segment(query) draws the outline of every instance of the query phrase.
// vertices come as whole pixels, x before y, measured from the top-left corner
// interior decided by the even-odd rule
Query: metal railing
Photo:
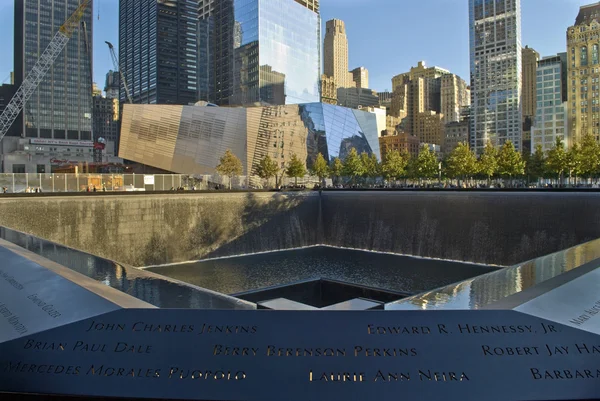
[[[0,193],[58,192],[143,191],[166,191],[182,189],[187,190],[215,190],[232,188],[237,190],[244,189],[265,189],[275,186],[275,178],[268,182],[252,175],[249,179],[245,176],[234,177],[230,179],[216,174],[212,175],[142,174],[61,174],[29,173],[24,174],[14,173],[1,173],[0,178]],[[316,181],[308,177],[303,179],[298,179],[298,185],[310,185]],[[290,185],[294,184],[295,179],[283,178],[278,185]]]

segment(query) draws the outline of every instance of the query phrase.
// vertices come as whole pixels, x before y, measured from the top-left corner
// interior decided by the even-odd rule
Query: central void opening
[[[397,293],[413,294],[423,292],[481,275],[498,269],[498,267],[471,263],[406,256],[394,254],[320,246],[307,248],[241,256],[153,267],[148,267],[150,271],[224,294],[235,295],[276,286],[283,286],[307,280],[322,279],[389,291]]]

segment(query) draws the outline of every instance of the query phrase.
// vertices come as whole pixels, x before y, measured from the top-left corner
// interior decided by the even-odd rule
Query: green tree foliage
[[[288,166],[286,170],[286,175],[290,178],[295,178],[295,184],[297,187],[297,179],[300,177],[304,177],[307,173],[304,162],[297,157],[296,154],[292,154],[291,160],[289,161]]]
[[[329,168],[329,172],[330,178],[334,181],[338,179],[342,176],[344,168],[342,161],[337,157],[335,157],[332,161]]]
[[[470,149],[467,143],[459,143],[457,147],[451,152],[446,162],[448,176],[455,178],[463,178],[471,177],[477,173],[478,164],[476,156]]]
[[[355,182],[356,178],[362,176],[364,172],[364,167],[362,163],[361,159],[357,152],[355,148],[351,148],[349,153],[345,159],[343,165],[343,175],[347,177],[351,177],[353,182]]]
[[[318,177],[321,182],[330,174],[329,167],[325,159],[321,153],[319,153],[315,161],[312,166],[311,170],[311,174]]]
[[[488,178],[488,187],[492,177],[497,173],[498,169],[498,161],[497,159],[498,153],[496,149],[489,140],[485,145],[484,150],[479,159],[479,163],[478,170]]]
[[[229,187],[231,190],[232,182],[232,178],[235,176],[240,176],[243,172],[242,161],[236,156],[228,149],[224,155],[220,159],[220,163],[216,166],[216,170],[220,175],[225,176],[229,178]]]
[[[585,134],[581,141],[581,147],[580,151],[581,159],[581,173],[583,176],[590,177],[595,176],[598,172],[600,165],[600,146],[593,135],[589,134]]]
[[[401,154],[398,150],[393,150],[386,153],[385,157],[381,166],[381,170],[384,177],[388,180],[392,180],[396,181],[401,177],[406,174],[406,168],[408,164],[409,158],[409,154]]]
[[[415,169],[414,174],[418,178],[432,178],[437,176],[439,167],[439,162],[435,153],[431,151],[427,145],[422,145],[419,152],[418,156],[416,159],[416,163],[413,168]]]
[[[368,179],[369,178],[376,178],[380,176],[380,164],[375,154],[370,154],[363,152],[360,156],[362,167],[363,165],[363,177]]]
[[[526,165],[526,173],[530,180],[536,181],[544,175],[545,165],[545,157],[542,146],[538,144],[535,149],[534,153],[528,157]]]
[[[556,175],[559,179],[559,181],[562,181],[563,174],[567,168],[567,153],[564,147],[564,144],[561,138],[557,138],[554,147],[550,150],[548,152],[546,160],[546,170],[551,174]]]
[[[273,177],[275,177],[279,169],[277,162],[271,159],[270,155],[265,155],[260,161],[257,168],[257,173],[260,177],[269,181]]]
[[[516,176],[523,175],[525,168],[521,153],[517,152],[513,143],[507,140],[498,153],[497,161],[498,163],[498,173],[502,176],[508,177],[511,179]]]
[[[581,175],[582,171],[582,154],[580,146],[576,143],[568,150],[566,160],[567,160],[566,165],[566,170],[569,174],[569,180],[571,177],[575,177],[575,182],[577,179],[577,177]]]

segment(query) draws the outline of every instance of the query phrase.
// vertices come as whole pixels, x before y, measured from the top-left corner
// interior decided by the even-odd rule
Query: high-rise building
[[[118,154],[117,150],[119,127],[119,103],[117,98],[104,97],[99,95],[93,97],[93,103],[94,107],[93,112],[93,125],[94,141],[98,142],[99,138],[103,138],[110,147],[114,156]]]
[[[459,122],[461,119],[461,109],[470,104],[470,90],[466,82],[458,76],[454,74],[445,74],[440,77],[441,87],[440,94],[441,112],[444,116],[443,121],[446,124],[452,122]]]
[[[149,0],[119,0],[119,64],[124,73],[133,103],[164,104],[188,104],[198,101],[198,0],[163,1]],[[121,88],[119,100],[125,102],[125,90]]]
[[[376,92],[370,89],[362,88],[337,88],[337,99],[338,105],[350,108],[357,109],[370,106],[379,106],[379,98]]]
[[[324,74],[333,77],[338,88],[346,88],[354,86],[352,80],[349,79],[351,75],[348,70],[348,42],[345,25],[343,21],[337,19],[333,19],[326,22],[326,32],[324,40]]]
[[[335,81],[333,78],[323,74],[321,77],[321,90],[320,94],[322,103],[337,105],[337,89]]]
[[[535,120],[536,104],[536,72],[540,55],[533,49],[526,46],[522,51],[522,102],[523,108],[522,135],[523,153],[527,153],[531,151],[531,128]]]
[[[120,75],[118,71],[114,71],[110,70],[107,74],[106,77],[104,89],[107,98],[114,99],[119,99],[120,91]]]
[[[92,46],[93,22],[91,6],[83,14],[81,28],[76,30],[64,49],[57,58],[37,89],[26,103],[21,118],[17,120],[19,134],[29,138],[38,138],[80,140],[90,140],[92,135]],[[80,4],[84,0],[57,0],[53,1],[19,0],[14,2],[14,62],[15,84],[18,88],[61,26]]]
[[[413,119],[415,128],[414,135],[416,135],[422,143],[432,144],[441,146],[444,142],[445,134],[445,126],[443,122],[443,115],[435,112],[436,111],[427,111],[425,112],[421,112],[415,115]]]
[[[424,61],[419,61],[417,66],[411,68],[409,72],[398,75],[392,78],[392,85],[394,89],[392,101],[391,114],[397,117],[406,118],[404,125],[408,132],[421,138],[426,134],[418,131],[422,128],[432,124],[421,124],[417,119],[417,115],[427,112],[427,116],[422,117],[420,121],[427,120],[432,120],[428,112],[432,111],[436,113],[441,113],[441,93],[442,83],[441,78],[446,75],[451,74],[448,70],[435,66],[431,67],[427,67]],[[439,145],[442,142],[430,142]]]
[[[570,146],[570,139],[568,134],[567,115],[567,98],[566,94],[567,62],[567,53],[561,53],[555,56],[546,57],[539,61],[537,69],[537,109],[534,124],[531,128],[531,153],[535,152],[536,145],[541,145],[543,150],[547,151],[553,148],[557,138],[563,140],[566,146]]]
[[[538,63],[540,56],[535,50],[527,46],[522,49],[522,94],[523,114],[523,118],[529,117],[531,118],[535,117],[536,105],[536,74]]]
[[[273,105],[294,104],[319,101],[320,71],[320,16],[318,12],[318,1],[272,0],[218,0],[202,6],[209,11],[200,15],[202,34],[199,39],[202,48],[208,48],[209,59],[200,57],[200,85],[207,81],[208,100],[221,105],[243,105],[260,103]],[[202,46],[207,37],[207,47]]]
[[[304,6],[310,10],[319,13],[319,0],[294,0],[298,3]]]
[[[480,153],[488,141],[499,147],[508,139],[513,142],[517,151],[522,148],[521,61],[522,54],[521,41],[521,0],[484,1],[480,0],[469,0],[470,34],[470,57],[472,110],[471,121],[472,149]]]
[[[368,70],[364,67],[358,67],[351,71],[355,85],[358,88],[369,88],[369,74]]]
[[[599,59],[600,33],[600,3],[595,3],[586,6],[582,6],[576,19],[575,24],[567,29],[568,76],[567,80],[568,86],[568,107],[569,111],[568,124],[572,143],[580,142],[584,135],[591,134],[598,140],[600,136],[600,63]]]

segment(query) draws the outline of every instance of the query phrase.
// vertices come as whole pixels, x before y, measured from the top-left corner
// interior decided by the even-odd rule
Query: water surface
[[[314,278],[326,278],[395,291],[416,293],[433,289],[493,271],[496,267],[442,260],[418,258],[396,255],[327,247],[312,247],[302,249],[219,259],[149,268],[148,270],[218,292],[230,294]]]

